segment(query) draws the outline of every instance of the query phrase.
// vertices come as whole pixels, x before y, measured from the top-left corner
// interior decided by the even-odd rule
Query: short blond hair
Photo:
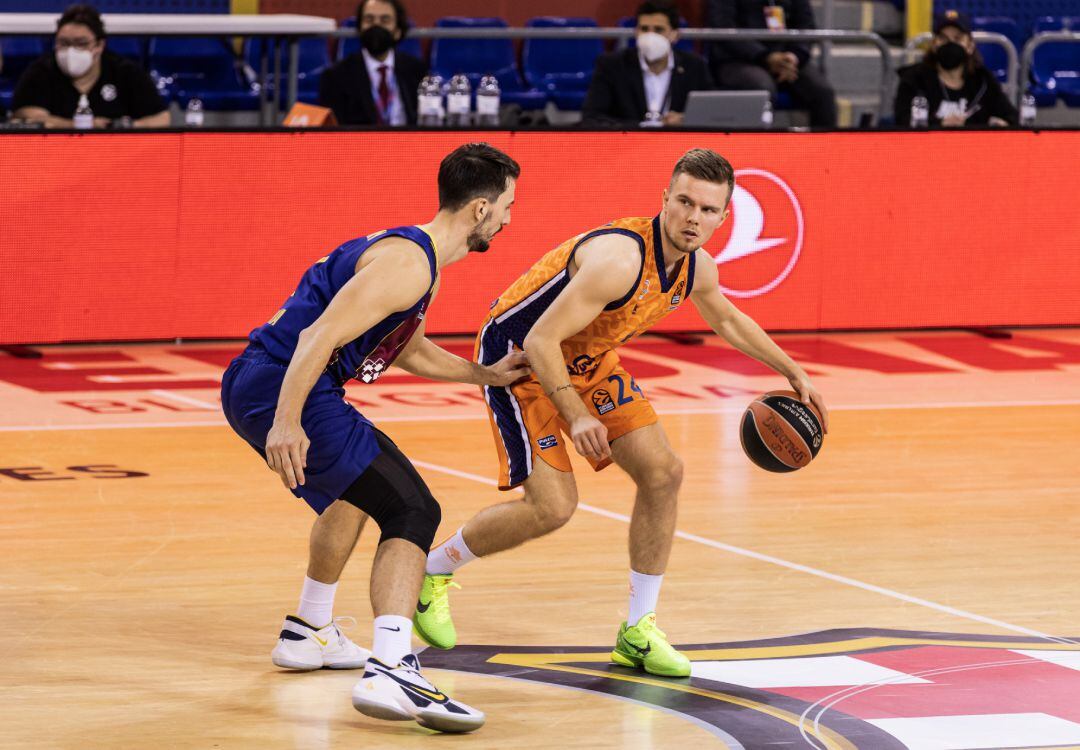
[[[675,166],[671,177],[672,181],[680,174],[686,174],[695,178],[720,184],[726,183],[729,188],[729,197],[734,188],[735,180],[734,170],[731,164],[722,156],[710,149],[702,148],[695,148],[686,152],[678,161]]]

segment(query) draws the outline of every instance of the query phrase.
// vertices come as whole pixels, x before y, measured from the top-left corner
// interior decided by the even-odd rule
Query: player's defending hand
[[[491,385],[501,387],[509,385],[529,374],[530,370],[526,354],[522,351],[512,351],[496,363],[488,368],[492,379]]]
[[[807,405],[813,406],[821,416],[823,430],[827,434],[829,418],[828,412],[821,394],[811,382],[805,372],[798,375],[789,380],[792,387],[798,394],[801,401]]]
[[[585,415],[576,418],[570,426],[570,434],[576,450],[583,456],[595,460],[609,459],[611,455],[610,445],[607,439],[607,427],[592,415]]]
[[[307,454],[310,442],[299,422],[279,424],[276,420],[267,436],[266,449],[267,462],[270,468],[278,473],[284,485],[291,490],[305,483],[303,470],[306,466]]]

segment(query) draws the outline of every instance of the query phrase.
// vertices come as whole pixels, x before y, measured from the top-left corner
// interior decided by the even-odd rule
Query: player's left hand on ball
[[[494,379],[493,386],[506,386],[528,375],[530,370],[526,354],[522,351],[513,351],[489,368]]]
[[[305,483],[303,470],[306,466],[307,453],[311,442],[299,423],[279,424],[276,420],[267,436],[265,452],[268,465],[273,470],[278,473],[284,485],[291,490]]]
[[[805,374],[793,378],[789,381],[792,387],[798,394],[801,401],[805,404],[814,408],[821,417],[823,431],[827,434],[829,418],[828,410],[820,393]]]

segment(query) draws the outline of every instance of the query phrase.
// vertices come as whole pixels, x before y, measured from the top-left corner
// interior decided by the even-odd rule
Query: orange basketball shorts
[[[533,471],[536,461],[541,460],[559,471],[572,472],[569,453],[574,447],[568,436],[568,427],[534,375],[507,387],[484,386],[483,391],[487,406],[499,463],[499,489],[509,490],[523,483]],[[632,376],[622,367],[617,353],[609,350],[597,360],[594,367],[582,375],[570,374],[571,382],[591,413],[607,427],[609,443],[634,430],[656,423],[659,418]],[[484,328],[477,340],[476,359],[480,364],[493,365],[515,346],[496,330],[498,326],[490,325]],[[610,460],[597,461],[587,459],[597,472],[611,464]]]

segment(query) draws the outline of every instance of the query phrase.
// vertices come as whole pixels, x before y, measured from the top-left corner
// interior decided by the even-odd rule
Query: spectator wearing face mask
[[[402,126],[416,124],[417,114],[416,109],[419,84],[427,72],[427,66],[419,59],[396,50],[395,46],[404,36],[408,27],[407,11],[400,0],[362,0],[357,9],[357,24],[362,48],[325,71],[321,76],[319,100],[322,106],[332,109],[338,122],[342,124]]]
[[[610,53],[598,58],[582,112],[584,122],[629,125],[680,125],[689,91],[713,89],[713,84],[705,60],[697,55],[672,48],[678,37],[679,14],[675,4],[669,0],[648,0],[637,7],[636,47]]]
[[[1018,124],[1017,110],[1006,96],[999,82],[983,63],[974,43],[970,22],[965,14],[952,10],[938,17],[934,25],[934,39],[922,62],[898,70],[899,82],[894,106],[896,123],[900,126],[910,126],[912,101],[915,96],[925,96],[929,105],[929,126],[962,127],[969,125],[1007,126]]]
[[[106,127],[119,118],[130,118],[134,127],[166,127],[170,122],[168,111],[149,75],[136,64],[107,50],[105,29],[97,9],[87,5],[71,5],[60,17],[54,39],[54,54],[41,57],[30,65],[20,78],[13,96],[12,107],[15,117],[44,123],[46,127],[72,127],[74,113],[84,95],[94,116],[94,127]]]

